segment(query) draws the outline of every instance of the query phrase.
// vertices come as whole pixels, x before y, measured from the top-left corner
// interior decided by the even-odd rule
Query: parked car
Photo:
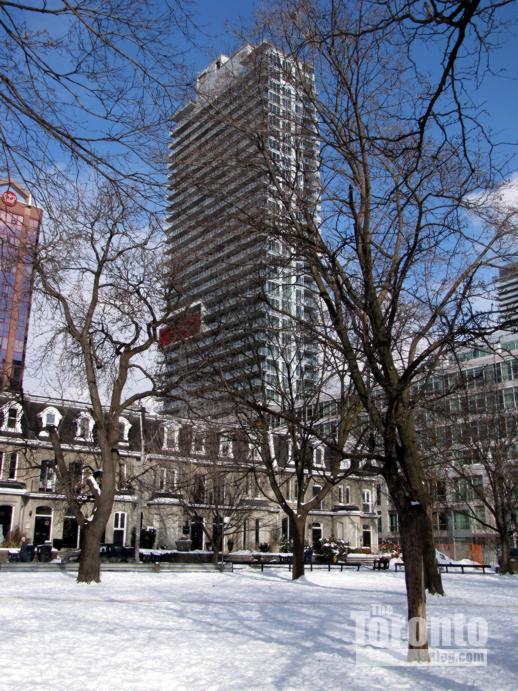
[[[134,559],[134,549],[131,547],[106,543],[102,543],[100,546],[100,556],[101,562],[110,563],[126,563]],[[79,561],[81,550],[76,550],[63,555],[62,560],[61,558],[62,563],[74,562]]]

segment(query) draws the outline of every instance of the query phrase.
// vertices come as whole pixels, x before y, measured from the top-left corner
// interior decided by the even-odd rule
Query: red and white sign
[[[15,193],[9,190],[3,193],[1,198],[5,205],[9,207],[13,207],[15,206],[17,202],[17,198]]]

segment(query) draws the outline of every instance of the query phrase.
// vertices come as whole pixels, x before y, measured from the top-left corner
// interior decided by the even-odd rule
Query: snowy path
[[[377,605],[392,606],[393,614],[404,616],[404,574],[370,572],[314,573],[293,584],[285,571],[265,573],[242,571],[231,574],[105,574],[99,586],[76,585],[73,574],[0,573],[0,661],[0,690],[37,689],[148,691],[163,689],[418,689],[518,689],[518,578],[459,574],[444,576],[448,598],[430,598],[430,615],[440,617],[455,613],[488,620],[488,667],[360,667],[355,664],[355,625],[350,613]]]

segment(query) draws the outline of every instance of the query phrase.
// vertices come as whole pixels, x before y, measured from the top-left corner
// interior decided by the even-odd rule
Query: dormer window
[[[119,441],[122,443],[129,444],[129,432],[132,426],[130,422],[126,418],[120,417],[119,420]]]
[[[48,437],[48,432],[47,428],[51,426],[58,427],[62,417],[61,413],[54,407],[47,407],[37,415],[40,421],[41,429],[39,436],[42,437]]]
[[[174,450],[178,450],[179,429],[175,427],[169,426],[163,426],[163,449]]]
[[[7,403],[2,409],[2,415],[3,419],[2,426],[2,431],[6,431],[20,433],[22,432],[21,421],[23,411],[22,406],[18,403]]]
[[[93,434],[94,422],[93,418],[89,414],[85,412],[81,412],[76,420],[76,433],[75,438],[79,441],[89,442],[93,441]]]
[[[313,456],[314,466],[318,468],[322,468],[324,465],[324,449],[321,447],[316,447],[313,451]]]
[[[223,434],[219,436],[219,456],[229,458],[233,456],[232,441],[227,435]]]
[[[205,454],[205,440],[203,432],[197,430],[193,430],[192,443],[192,454]]]

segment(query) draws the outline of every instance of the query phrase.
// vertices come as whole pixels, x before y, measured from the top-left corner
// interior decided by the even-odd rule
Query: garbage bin
[[[50,562],[52,558],[52,546],[49,544],[42,544],[44,545],[39,545],[36,549],[38,561],[43,562]]]
[[[36,549],[33,544],[26,544],[24,543],[21,548],[19,554],[19,560],[22,562],[32,562],[34,559]]]
[[[185,539],[183,538],[179,538],[181,539],[176,540],[176,547],[179,552],[189,552],[191,548],[191,541],[189,538]]]

